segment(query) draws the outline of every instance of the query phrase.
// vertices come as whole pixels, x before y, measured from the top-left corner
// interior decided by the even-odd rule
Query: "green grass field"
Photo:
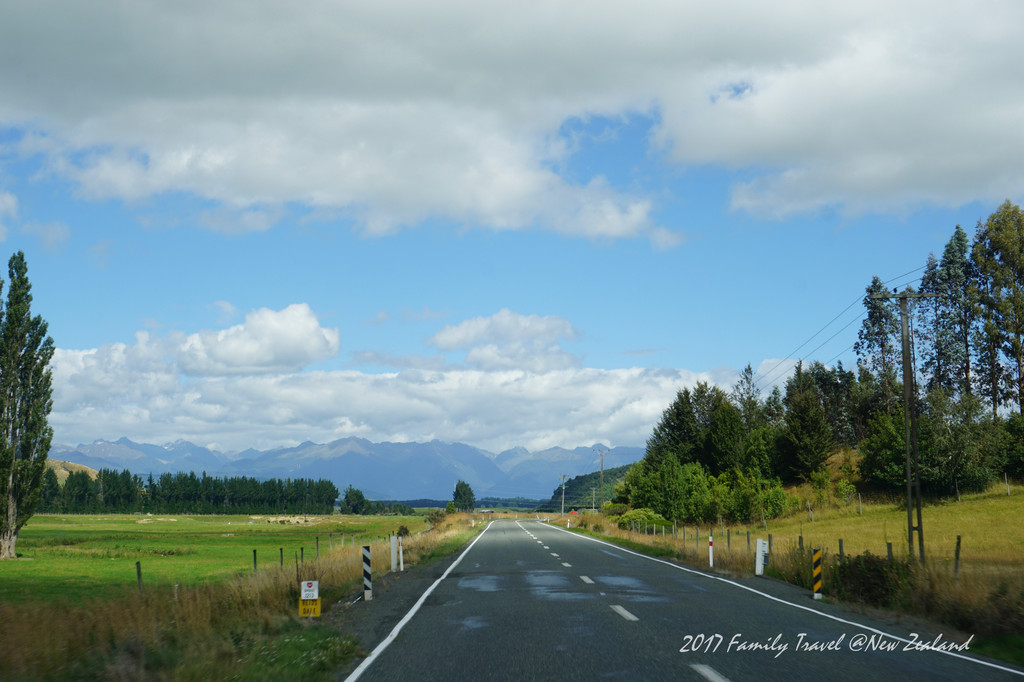
[[[351,595],[362,581],[360,545],[371,544],[375,571],[388,571],[388,536],[403,526],[414,534],[405,540],[406,566],[458,549],[478,530],[465,515],[454,515],[429,533],[424,516],[345,516],[37,515],[24,528],[17,543],[18,560],[0,562],[0,680],[126,679],[183,680],[229,679],[278,680],[332,680],[340,666],[354,655],[360,643],[328,621],[331,606]],[[301,579],[319,579],[323,619],[299,618],[296,562],[302,554]],[[141,564],[144,591],[137,590],[136,561]],[[257,570],[253,571],[253,549],[257,556]]]
[[[252,572],[255,549],[258,568],[280,567],[283,549],[284,567],[293,566],[300,555],[308,562],[316,558],[318,538],[321,555],[343,547],[355,547],[393,533],[402,524],[415,534],[427,526],[424,517],[311,516],[307,517],[238,516],[36,515],[24,527],[17,543],[18,561],[0,562],[0,601],[8,602],[49,600],[80,603],[95,597],[103,597],[137,586],[136,562],[140,562],[144,587],[193,584],[222,580],[241,573]]]

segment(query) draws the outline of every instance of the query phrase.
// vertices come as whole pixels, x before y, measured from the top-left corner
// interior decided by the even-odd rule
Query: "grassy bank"
[[[1024,524],[1024,488],[1011,486],[1010,496],[1002,483],[983,494],[965,495],[959,500],[924,506],[922,523],[926,557],[924,565],[908,555],[906,508],[898,502],[873,503],[813,501],[811,511],[754,525],[676,526],[676,535],[650,535],[618,529],[614,520],[588,513],[572,523],[608,537],[652,547],[657,554],[672,556],[698,568],[708,568],[708,536],[713,532],[715,570],[739,576],[753,575],[756,538],[771,539],[773,551],[767,571],[768,575],[811,589],[811,548],[823,549],[823,594],[828,598],[919,615],[976,636],[971,649],[1024,665]],[[888,560],[888,543],[892,543],[893,559]],[[960,539],[959,562],[956,555],[957,535]],[[843,560],[839,555],[839,540],[843,540]],[[566,518],[554,522],[565,525]]]
[[[468,516],[449,516],[438,530],[416,533],[427,525],[421,517],[178,517],[104,516],[34,517],[18,542],[20,560],[0,562],[0,678],[5,679],[304,680],[333,679],[333,672],[354,654],[358,644],[336,630],[298,617],[298,580],[319,580],[323,611],[358,592],[362,577],[361,544],[371,544],[375,573],[390,567],[389,534],[403,525],[414,533],[403,541],[405,562],[410,565],[457,550],[479,529]],[[138,591],[135,562],[142,563],[144,589]],[[252,566],[252,550],[257,549],[257,571]],[[314,547],[320,537],[319,559]]]

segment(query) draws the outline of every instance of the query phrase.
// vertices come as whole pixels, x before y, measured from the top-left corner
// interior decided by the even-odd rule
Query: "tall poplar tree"
[[[0,451],[0,559],[15,558],[18,533],[33,513],[38,502],[52,436],[48,420],[52,405],[51,391],[52,375],[49,364],[54,352],[53,340],[47,335],[47,323],[40,317],[31,315],[31,291],[24,254],[18,251],[9,261],[9,283],[6,303],[0,315]]]
[[[872,298],[887,293],[883,282],[876,275],[866,289],[866,294],[863,300],[867,314],[858,333],[858,341],[853,345],[858,358],[858,364],[872,372],[878,379],[882,402],[887,413],[891,413],[893,399],[896,392],[896,377],[895,368],[897,356],[897,342],[900,332],[900,323],[888,300]]]
[[[990,318],[997,326],[1002,338],[1002,352],[1008,361],[1010,382],[1007,388],[1024,416],[1024,214],[1019,207],[1006,200],[988,219],[980,228],[975,240],[974,255],[981,276],[988,281],[988,303],[990,310]]]
[[[921,299],[916,306],[920,316],[927,343],[920,345],[924,368],[929,376],[927,386],[928,390],[940,388],[951,394],[970,393],[972,384],[972,339],[978,320],[977,272],[971,257],[971,250],[967,235],[959,224],[944,249],[941,260],[937,261],[930,255],[920,291],[935,296]]]

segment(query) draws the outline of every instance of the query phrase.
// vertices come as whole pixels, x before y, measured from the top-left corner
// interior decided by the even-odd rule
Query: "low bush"
[[[620,503],[615,503],[607,502],[602,507],[602,513],[609,517],[613,516],[617,517],[622,515],[629,511],[628,505]]]
[[[671,526],[672,524],[654,511],[645,508],[631,510],[620,516],[617,524],[620,529],[628,530],[634,527],[638,528],[666,526]]]
[[[911,588],[913,583],[909,564],[904,560],[891,560],[865,552],[860,555],[847,558],[837,564],[835,568],[835,583],[838,596],[843,600],[875,606],[888,607],[897,605]]]
[[[447,515],[445,510],[437,508],[430,510],[427,514],[427,520],[432,529],[438,528],[445,519]]]

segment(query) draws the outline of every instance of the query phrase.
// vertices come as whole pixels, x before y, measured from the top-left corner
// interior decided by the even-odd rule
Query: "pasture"
[[[18,543],[19,560],[0,562],[0,680],[123,679],[198,680],[220,679],[333,680],[337,669],[356,652],[359,643],[326,622],[333,605],[357,592],[362,581],[361,544],[371,544],[375,576],[390,569],[388,536],[403,526],[414,534],[404,539],[406,566],[454,551],[480,529],[467,517],[455,514],[427,533],[423,516],[249,516],[37,515],[25,526]],[[320,581],[322,619],[298,618],[299,579]],[[138,588],[136,561],[141,565],[143,589]],[[257,570],[253,571],[253,549],[257,556]]]
[[[110,596],[128,587],[137,588],[136,561],[141,564],[143,584],[147,588],[174,585],[187,586],[229,578],[240,573],[252,573],[254,549],[258,568],[281,567],[293,567],[298,557],[307,562],[316,559],[318,542],[320,555],[387,537],[403,525],[413,534],[422,531],[427,526],[424,517],[348,516],[256,516],[36,515],[24,526],[17,545],[19,561],[0,562],[0,602],[52,600],[79,603],[94,597]]]

